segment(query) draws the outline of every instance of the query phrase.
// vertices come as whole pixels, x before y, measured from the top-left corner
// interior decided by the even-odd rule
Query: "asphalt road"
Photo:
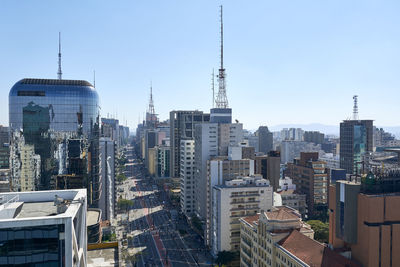
[[[129,223],[126,224],[126,229],[128,241],[128,247],[136,252],[141,252],[136,255],[137,266],[175,266],[179,267],[188,266],[211,266],[211,257],[204,247],[200,238],[190,228],[182,217],[171,218],[170,210],[172,208],[165,193],[162,188],[158,188],[155,181],[151,177],[146,177],[144,167],[137,158],[133,150],[131,148],[126,154],[129,164],[126,169],[126,175],[128,179],[124,184],[119,186],[120,190],[119,194],[124,198],[134,200],[134,204],[132,208],[129,212]],[[179,234],[179,229],[185,233],[183,237]]]

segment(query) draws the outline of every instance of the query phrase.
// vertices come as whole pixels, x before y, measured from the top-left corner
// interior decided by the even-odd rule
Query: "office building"
[[[319,132],[320,131],[305,131],[304,133],[303,140],[306,142],[314,143],[315,144],[323,144],[324,142],[325,135],[324,134]]]
[[[238,251],[240,248],[240,224],[239,219],[243,217],[255,215],[262,210],[266,211],[271,209],[273,205],[273,191],[268,181],[259,177],[239,177],[233,180],[227,181],[223,184],[213,186],[212,196],[211,243],[211,250],[213,255],[217,255],[221,251]]]
[[[87,244],[87,235],[86,222],[87,204],[86,189],[71,190],[4,193],[0,193],[0,240],[1,244],[0,255],[0,266],[86,266]]]
[[[195,128],[195,189],[195,198],[196,212],[199,217],[206,220],[207,212],[207,192],[208,188],[207,169],[207,161],[218,156],[228,156],[228,147],[233,146],[237,146],[242,140],[242,124],[238,123],[219,123],[212,122],[208,123],[197,124]],[[220,120],[224,119],[225,113],[221,116],[217,116],[211,112],[211,118],[216,117]]]
[[[244,140],[248,142],[248,146],[250,147],[254,147],[256,153],[259,152],[259,137],[255,134],[247,130],[244,130],[243,135]]]
[[[0,169],[0,193],[5,192],[10,192],[11,188],[10,187],[10,170],[8,169]]]
[[[348,174],[354,174],[361,173],[362,169],[362,158],[365,153],[373,151],[373,120],[346,120],[340,123],[340,168],[345,169]]]
[[[195,183],[194,179],[195,171],[194,166],[195,168],[194,144],[194,140],[181,140],[181,146],[179,150],[181,155],[180,156],[180,203],[181,211],[188,217],[193,215],[195,206]]]
[[[9,167],[10,148],[9,145],[9,131],[8,127],[3,127],[5,126],[0,125],[0,169],[8,169]]]
[[[247,159],[240,159],[242,158],[235,159],[224,157],[218,157],[208,161],[207,166],[207,189],[206,193],[207,203],[206,234],[206,243],[210,244],[212,238],[211,235],[212,234],[211,229],[212,208],[213,198],[212,191],[214,186],[219,185],[224,185],[226,181],[234,180],[238,177],[245,177],[254,175],[254,161]],[[236,148],[241,148],[239,147],[233,147]],[[231,147],[228,149],[231,150]]]
[[[157,177],[160,178],[169,178],[170,176],[170,162],[171,150],[170,146],[164,145],[159,145],[157,148]]]
[[[10,141],[10,166],[12,178],[12,187],[13,191],[34,190],[42,190],[55,188],[57,175],[67,174],[69,140],[81,139],[81,154],[86,156],[84,169],[87,179],[83,182],[89,191],[89,205],[97,206],[100,194],[98,141],[99,137],[99,98],[95,89],[88,81],[70,80],[32,79],[23,79],[16,83],[9,92],[9,117]]]
[[[270,151],[267,155],[257,156],[255,158],[255,173],[257,174],[261,174],[264,178],[269,180],[275,192],[277,190],[279,186],[280,172],[280,164],[281,160],[279,151]]]
[[[110,220],[115,217],[116,195],[115,179],[116,181],[115,172],[116,163],[115,161],[117,150],[115,141],[108,137],[100,137],[100,173],[101,185],[102,193],[99,202],[99,209],[102,211],[101,220]]]
[[[291,178],[296,187],[296,192],[300,194],[305,194],[307,198],[308,215],[309,219],[313,217],[317,207],[323,207],[327,205],[328,197],[328,189],[329,181],[326,167],[326,163],[318,159],[318,153],[314,152],[302,152],[299,159],[295,159],[293,163],[287,163],[286,175]]]
[[[285,128],[281,130],[280,134],[280,138],[283,142],[284,140],[291,141],[303,141],[303,139],[304,131],[300,128]]]
[[[397,171],[388,171],[375,174],[371,172],[367,175],[362,177],[361,182],[341,180],[330,186],[329,199],[329,243],[336,249],[340,249],[347,252],[351,258],[366,267],[379,266],[400,266],[400,215],[399,211],[400,199],[400,173]]]
[[[110,118],[101,118],[101,136],[103,137],[107,137],[116,142],[117,146],[120,146],[120,137],[121,133],[120,132],[119,121],[118,119]]]
[[[340,158],[339,154],[327,153],[321,153],[320,157],[319,155],[320,160],[325,161],[327,164],[327,168],[332,169],[339,169],[340,167]]]
[[[300,152],[318,152],[322,149],[320,145],[316,145],[312,143],[309,143],[301,141],[282,141],[280,145],[281,159],[281,163],[285,164],[286,163],[291,162],[296,158],[300,156]]]
[[[171,177],[179,177],[180,173],[180,154],[181,140],[194,140],[194,130],[196,124],[210,121],[210,115],[197,110],[195,111],[170,111],[170,133],[171,155],[170,161],[171,169]]]
[[[267,126],[260,126],[258,129],[257,133],[259,142],[258,143],[259,147],[258,151],[263,153],[266,154],[270,151],[273,150],[273,136],[272,132],[269,131]]]

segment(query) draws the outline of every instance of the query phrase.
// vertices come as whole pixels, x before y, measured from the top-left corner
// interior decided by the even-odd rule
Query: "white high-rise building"
[[[86,189],[75,189],[71,190],[38,191],[30,192],[26,192],[0,193],[0,241],[1,245],[0,256],[0,266],[66,266],[81,267],[86,266],[87,244],[87,230],[86,225],[87,203]]]
[[[240,177],[231,181],[227,181],[222,185],[214,185],[212,192],[213,196],[212,199],[211,242],[211,251],[213,255],[217,255],[221,251],[238,251],[240,244],[240,218],[255,215],[260,212],[272,210],[273,204],[273,189],[268,180],[264,179],[260,176],[252,177]]]
[[[193,215],[195,202],[194,195],[194,156],[194,140],[181,140],[180,153],[180,201],[181,211],[187,216]]]
[[[243,140],[243,125],[240,123],[230,123],[218,122],[214,123],[209,123],[197,124],[195,130],[195,167],[196,165],[195,174],[195,197],[196,213],[201,219],[205,220],[207,215],[207,190],[209,186],[207,176],[207,161],[218,156],[228,156],[228,146],[236,146]]]
[[[239,176],[250,176],[254,175],[254,160],[238,158],[239,159],[233,159],[225,157],[219,157],[208,161],[207,172],[208,185],[207,192],[207,208],[206,231],[206,237],[205,235],[206,243],[209,245],[211,241],[211,221],[213,209],[212,208],[213,197],[212,192],[212,188],[217,185],[224,185],[226,181],[234,180]],[[231,146],[228,150],[232,151]]]

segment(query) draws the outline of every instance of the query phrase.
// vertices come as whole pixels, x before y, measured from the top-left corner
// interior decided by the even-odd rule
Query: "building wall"
[[[157,148],[149,148],[148,151],[148,160],[147,158],[148,166],[148,171],[150,175],[155,176],[156,172],[157,156]]]
[[[358,196],[358,209],[357,213],[358,221],[358,243],[351,246],[352,252],[352,257],[367,267],[378,266],[391,266],[396,266],[400,265],[400,248],[399,244],[400,232],[400,213],[397,211],[400,204],[400,195],[394,195],[379,196],[375,195],[368,195],[360,193]]]
[[[208,181],[207,198],[207,208],[206,231],[206,241],[208,244],[211,240],[211,232],[212,202],[213,204],[212,195],[213,186],[218,185],[223,185],[227,181],[235,179],[239,176],[249,176],[254,175],[254,161],[249,159],[239,160],[214,159],[207,162],[207,177]]]
[[[345,169],[347,174],[355,174],[356,172],[360,173],[361,167],[361,163],[362,155],[366,152],[370,151],[371,153],[373,150],[373,120],[362,120],[358,121],[352,120],[347,120],[340,123],[340,168]]]
[[[219,140],[218,135],[218,124],[214,123],[205,123],[201,124],[197,124],[195,130],[195,197],[195,211],[199,217],[205,220],[207,213],[207,207],[206,209],[208,183],[207,174],[207,162],[210,158],[218,156],[218,144]]]
[[[314,215],[314,204],[320,204],[324,205],[328,203],[328,184],[329,186],[328,176],[324,165],[325,163],[321,161],[313,162],[311,166],[303,166],[298,163],[288,163],[286,173],[293,181],[296,186],[296,191],[301,194],[305,194],[307,198],[307,205],[310,218]],[[319,167],[320,164],[323,167]]]
[[[116,142],[110,138],[106,138],[102,137],[100,140],[100,176],[102,187],[102,192],[99,203],[99,207],[102,211],[102,220],[111,220],[115,215],[116,196],[115,187],[115,162],[116,146]]]
[[[262,210],[270,210],[273,205],[273,190],[269,185],[263,186],[239,186],[235,187],[213,186],[212,221],[211,227],[212,231],[211,249],[214,255],[223,250],[230,251],[236,251],[240,250],[240,223],[239,219],[243,217],[255,215]]]
[[[269,131],[267,126],[260,126],[257,132],[259,140],[259,147],[258,151],[263,153],[266,154],[273,149],[273,136],[272,132]]]
[[[92,156],[85,167],[94,171],[87,174],[96,191],[92,195],[97,197],[98,173],[98,164],[96,167],[96,160],[98,156],[98,138],[99,118],[99,100],[98,95],[93,86],[86,81],[66,80],[34,79],[23,79],[15,84],[11,89],[9,95],[10,158],[10,167],[13,179],[12,186],[14,191],[27,190],[46,190],[55,188],[56,174],[65,174],[65,170],[59,167],[64,166],[67,159],[65,144],[71,139],[83,139],[86,143],[86,153]],[[21,159],[22,152],[32,151],[33,147],[33,155],[28,158]],[[35,169],[38,165],[27,163],[33,159],[39,164],[39,172]],[[34,184],[25,185],[27,180],[34,180]],[[23,164],[30,169],[20,170]]]
[[[179,177],[180,173],[180,141],[183,140],[194,139],[194,135],[195,125],[198,123],[209,122],[210,118],[210,115],[202,112],[203,111],[170,111],[170,129],[171,151],[170,165],[171,173],[171,177]]]
[[[180,170],[181,168],[180,177],[180,189],[181,187],[180,195],[180,204],[181,210],[186,216],[190,216],[193,214],[195,206],[195,185],[194,176],[195,172],[194,159],[194,140],[181,140],[180,154]]]

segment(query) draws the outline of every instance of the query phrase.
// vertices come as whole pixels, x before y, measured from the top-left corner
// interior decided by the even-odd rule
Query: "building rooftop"
[[[21,84],[27,84],[46,85],[57,85],[76,86],[89,86],[93,87],[93,85],[87,81],[82,80],[78,80],[50,79],[43,79],[29,78],[25,78],[20,81]]]
[[[277,191],[278,194],[285,195],[290,195],[294,194],[295,190],[293,189],[287,189],[285,190]]]
[[[260,214],[257,214],[255,215],[241,218],[249,224],[251,225],[255,225],[258,224]]]
[[[359,266],[359,265],[339,254],[331,250],[327,247],[317,241],[310,238],[302,234],[298,230],[293,230],[289,235],[278,243],[282,247],[296,257],[302,261],[310,266],[324,266],[335,267],[344,266],[348,267],[355,266]]]
[[[73,216],[79,208],[86,200],[86,189],[73,189],[71,190],[56,190],[46,191],[24,192],[16,192],[0,193],[0,222],[4,222],[8,221],[11,223],[18,220],[27,220],[42,219],[47,217],[52,218],[58,217],[59,215],[63,217],[68,216]]]
[[[53,201],[49,202],[39,202],[27,203],[23,203],[20,212],[14,217],[17,218],[26,218],[41,217],[57,215],[57,207],[55,206]]]
[[[100,210],[94,209],[89,209],[87,212],[87,226],[94,225],[100,222],[101,212]]]
[[[105,249],[88,250],[87,255],[87,267],[96,267],[100,266],[105,267],[119,266],[118,259],[118,248],[103,248]]]
[[[301,219],[301,216],[298,211],[292,208],[285,206],[280,206],[278,207],[274,207],[273,210],[266,212],[265,213],[266,218],[269,220],[297,220]]]

